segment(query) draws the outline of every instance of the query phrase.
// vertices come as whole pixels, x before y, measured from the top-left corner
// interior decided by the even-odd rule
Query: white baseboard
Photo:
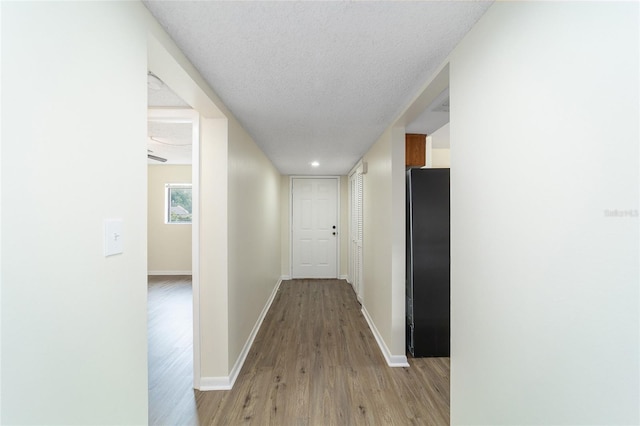
[[[362,312],[380,348],[387,363],[391,367],[409,367],[409,364],[406,355],[392,355],[374,324],[364,305],[362,307]]]
[[[233,386],[245,361],[250,349],[259,330],[268,312],[283,279],[279,279],[255,324],[253,329],[242,350],[241,353],[231,371],[230,380],[231,388]]]
[[[200,382],[200,391],[219,390],[228,390],[232,389],[244,363],[251,347],[260,328],[283,280],[282,276],[278,281],[265,305],[252,330],[242,350],[231,371],[229,376],[215,377],[201,377]]]
[[[232,388],[232,384],[230,382],[230,377],[226,376],[222,376],[220,377],[201,377],[199,390],[202,391],[225,390],[229,390]]]
[[[174,276],[181,275],[192,275],[192,271],[190,270],[188,271],[148,271],[147,275],[153,276],[162,275]]]
[[[291,280],[291,276],[289,275],[282,275],[280,279],[281,279],[281,281],[287,280]]]
[[[340,274],[339,279],[343,280],[347,280],[345,281],[349,282],[349,278],[348,275],[341,275]]]

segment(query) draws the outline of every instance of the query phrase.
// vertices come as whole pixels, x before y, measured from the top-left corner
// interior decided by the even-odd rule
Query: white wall
[[[431,151],[432,159],[432,168],[450,168],[450,125],[448,123],[443,126],[431,134],[432,145],[433,147]]]
[[[148,259],[147,264],[148,273],[156,275],[167,274],[191,274],[192,264],[192,224],[165,224],[166,189],[165,185],[171,183],[192,183],[192,165],[148,165],[148,192],[147,227],[148,231],[147,246]]]
[[[432,139],[432,146],[437,149],[446,149],[450,148],[450,124],[448,122],[439,128],[429,135]]]
[[[138,3],[2,3],[2,190],[2,307],[2,424],[147,424],[146,285],[146,82],[146,29],[139,23],[145,9]],[[103,254],[103,221],[107,218],[123,218],[124,254],[105,258]]]
[[[199,287],[197,295],[199,299],[198,314],[193,317],[199,320],[199,336],[193,340],[200,348],[200,372],[200,377],[196,377],[196,384],[199,388],[214,385],[228,385],[229,363],[228,349],[229,345],[229,300],[228,225],[228,125],[226,119],[207,118],[201,117],[199,125],[200,135],[200,156],[199,160],[200,188],[200,248],[199,266],[194,273],[199,275]]]
[[[404,128],[388,128],[362,159],[368,164],[368,171],[363,177],[363,308],[387,362],[392,365],[402,365],[406,364],[405,347],[405,285],[404,281],[405,273],[405,220],[404,213],[405,193],[404,189],[405,175],[404,159],[405,137]]]
[[[229,279],[229,370],[234,367],[267,301],[280,277],[281,219],[280,203],[281,175],[235,119],[229,119],[228,217],[229,229],[228,263]]]
[[[387,350],[391,343],[391,310],[390,306],[391,284],[391,231],[389,227],[391,220],[391,132],[389,128],[379,139],[365,155],[363,159],[368,164],[368,171],[363,176],[363,278],[364,290],[363,307],[371,318],[381,337],[386,342]]]
[[[639,7],[637,3],[497,2],[451,54],[451,154],[452,272],[451,424],[639,424],[639,228],[638,224],[639,156]],[[633,217],[607,217],[606,210],[631,210]]]
[[[247,174],[267,175],[262,190],[281,179],[204,81],[141,3],[102,2],[96,3],[2,3],[3,77],[2,105],[16,106],[2,111],[2,182],[21,182],[20,186],[2,188],[2,247],[12,247],[11,254],[2,258],[2,364],[12,366],[2,370],[2,422],[9,424],[147,424],[146,279],[147,246],[146,77],[149,68],[200,113],[201,147],[199,169],[201,184],[200,267],[193,273],[201,279],[194,313],[200,324],[200,338],[194,342],[196,350],[196,387],[204,377],[228,382],[231,365],[236,365],[238,348],[248,340],[248,322],[257,318],[276,284],[280,269],[279,191],[268,191],[255,202],[231,199],[230,192],[248,189]],[[123,217],[124,221],[125,254],[104,259],[102,255],[103,218]],[[227,227],[227,215],[240,215],[246,207],[262,213]],[[255,173],[241,169],[245,166],[259,166]],[[257,234],[252,242],[243,229]],[[262,233],[255,232],[258,225],[268,225]],[[251,261],[257,270],[246,272]],[[229,242],[229,233],[239,240]]]
[[[450,149],[432,149],[432,163],[431,168],[450,168]]]

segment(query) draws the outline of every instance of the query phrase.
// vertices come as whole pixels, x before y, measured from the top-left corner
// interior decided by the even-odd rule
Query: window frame
[[[192,191],[192,183],[165,183],[165,187],[164,218],[164,223],[168,225],[191,225],[193,222],[193,210],[191,213],[191,220],[187,221],[171,221],[171,189],[187,189]],[[191,193],[192,201],[193,199],[193,194]]]

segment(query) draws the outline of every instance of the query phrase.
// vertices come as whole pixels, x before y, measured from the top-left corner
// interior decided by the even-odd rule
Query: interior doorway
[[[165,310],[165,312],[149,312],[149,378],[150,408],[156,389],[151,386],[166,387],[167,383],[155,381],[153,368],[162,368],[163,362],[156,362],[158,357],[175,358],[182,364],[188,363],[188,367],[180,369],[183,381],[191,388],[198,388],[200,375],[199,326],[199,237],[200,222],[199,213],[199,114],[191,108],[157,77],[150,72],[148,78],[148,136],[149,202],[156,201],[154,206],[149,205],[148,220],[148,243],[149,303],[150,309]],[[154,348],[162,347],[158,342],[164,332],[179,336],[180,349],[153,354]],[[176,321],[151,320],[153,314],[160,314]],[[190,304],[178,303],[178,299],[183,301],[187,296]],[[172,303],[165,298],[177,298]],[[155,193],[151,195],[151,184]],[[162,294],[162,299],[155,296]],[[152,286],[154,293],[152,301]],[[162,236],[155,234],[162,232]]]

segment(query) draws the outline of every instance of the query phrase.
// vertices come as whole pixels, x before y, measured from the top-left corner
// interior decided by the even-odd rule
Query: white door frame
[[[293,277],[293,179],[332,179],[336,180],[337,189],[336,194],[336,219],[337,223],[336,256],[336,279],[340,278],[340,272],[341,268],[340,261],[340,244],[342,236],[340,208],[341,180],[341,176],[327,176],[291,175],[289,181],[289,266],[289,277]]]
[[[200,160],[200,116],[194,109],[187,109],[148,108],[148,121],[167,123],[192,123],[192,129],[192,242],[192,277],[193,311],[193,385],[195,389],[200,389],[200,331],[199,310],[200,304],[199,297],[200,281],[199,273],[200,253],[199,249],[200,231]]]

